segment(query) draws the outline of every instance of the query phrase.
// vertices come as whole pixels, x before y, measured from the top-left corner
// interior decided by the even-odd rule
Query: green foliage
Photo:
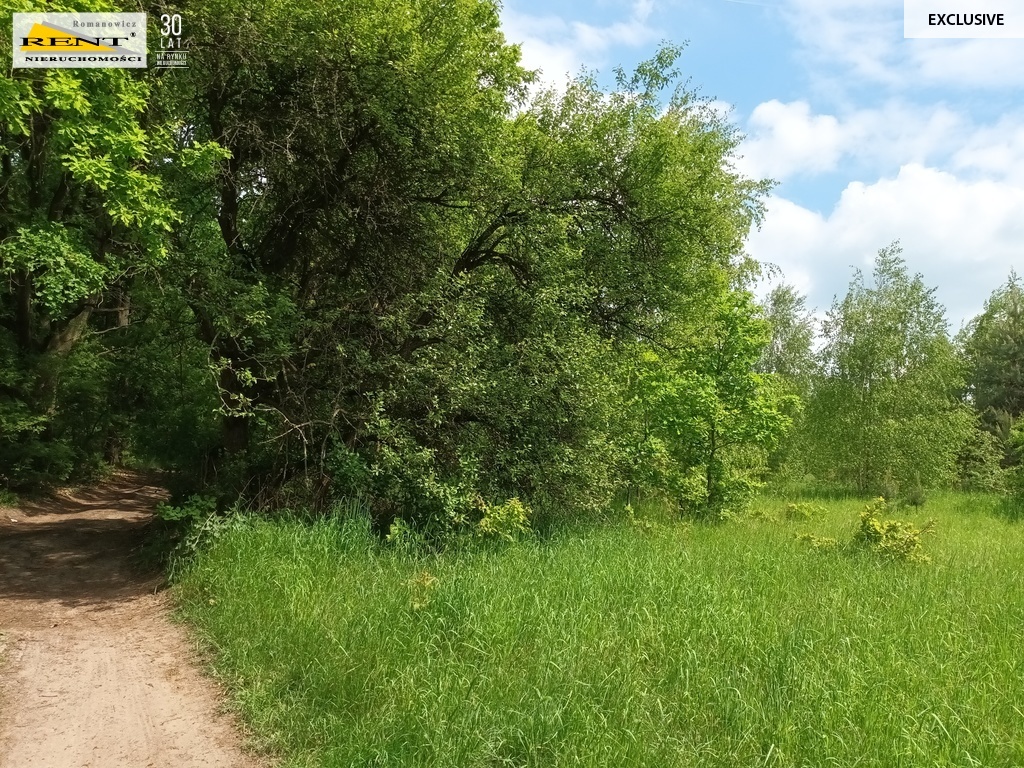
[[[438,584],[437,578],[428,570],[422,570],[407,581],[410,588],[410,607],[412,611],[417,612],[429,607],[432,601],[434,592]]]
[[[777,475],[801,471],[796,441],[800,438],[805,402],[809,396],[817,371],[817,363],[813,350],[816,324],[812,314],[806,305],[806,298],[789,285],[781,284],[773,289],[766,298],[763,309],[765,318],[771,329],[770,340],[754,367],[757,372],[771,375],[786,398],[780,401],[780,406],[792,424],[791,429],[769,454],[768,461],[770,469]]]
[[[724,518],[736,512],[758,485],[798,406],[785,375],[803,376],[809,320],[799,298],[780,292],[768,324],[748,292],[758,268],[743,255],[746,235],[760,217],[768,184],[739,177],[732,162],[741,136],[690,90],[674,67],[682,49],[668,44],[607,90],[587,75],[529,98],[530,74],[501,33],[499,7],[489,0],[453,0],[441,12],[414,0],[366,0],[356,12],[343,0],[250,6],[202,0],[187,8],[193,46],[188,68],[165,78],[124,70],[12,70],[0,85],[0,482],[24,487],[97,473],[113,462],[169,467],[222,507],[329,509],[338,499],[366,498],[376,533],[436,543],[473,526],[482,538],[516,539],[529,527],[600,515],[622,491],[670,497],[687,513]],[[753,369],[767,355],[776,371]]]
[[[353,494],[370,499],[375,528],[385,534],[397,519],[435,539],[459,528],[477,499],[522,499],[536,523],[598,513],[626,483],[639,483],[635,449],[646,413],[628,406],[632,396],[624,380],[646,350],[674,349],[664,365],[702,383],[701,408],[730,447],[682,449],[672,448],[688,465],[642,478],[647,484],[703,474],[706,487],[680,490],[690,503],[722,506],[756,458],[740,457],[744,444],[757,450],[775,428],[754,382],[741,386],[741,361],[725,361],[721,383],[715,366],[702,360],[708,332],[725,348],[744,331],[727,306],[747,270],[741,246],[767,187],[735,176],[729,160],[738,136],[681,87],[666,108],[659,95],[674,82],[675,47],[666,48],[606,93],[587,77],[524,102],[528,75],[500,33],[496,7],[480,0],[460,0],[438,15],[406,0],[363,4],[358,15],[337,1],[310,7],[265,7],[250,15],[218,2],[193,8],[194,34],[224,42],[197,50],[176,92],[159,92],[159,109],[186,115],[198,142],[214,141],[230,153],[213,177],[173,176],[194,202],[175,231],[179,246],[165,271],[172,301],[186,307],[211,360],[221,422],[218,480],[265,503],[289,503],[297,489],[314,508]],[[747,404],[765,409],[739,429]],[[310,51],[312,31],[333,43]],[[230,41],[258,54],[239,58]]]
[[[116,406],[123,392],[124,370],[117,367],[132,355],[119,356],[114,336],[100,342],[93,333],[127,329],[131,312],[131,290],[136,280],[152,281],[167,264],[173,227],[181,223],[179,191],[166,181],[167,168],[178,161],[194,170],[221,157],[208,143],[191,147],[182,137],[180,114],[159,118],[152,112],[153,84],[133,71],[118,69],[7,70],[0,78],[0,364],[0,477],[5,483],[28,487],[98,476],[106,462],[120,460],[120,444],[128,443],[131,418]],[[7,10],[28,10],[37,6],[8,2],[0,27],[0,46],[9,56],[11,15]],[[48,11],[76,10],[76,3],[51,3]],[[112,6],[91,4],[89,11]]]
[[[1013,462],[1012,448],[1009,444],[1010,431],[1014,423],[1024,412],[1024,311],[1024,287],[1016,273],[1011,273],[1005,285],[996,289],[987,301],[983,312],[971,321],[962,333],[960,338],[968,370],[968,394],[986,429],[998,438],[1006,453],[1006,461]]]
[[[194,495],[177,505],[164,502],[158,504],[155,515],[160,524],[156,536],[160,550],[159,556],[167,562],[172,577],[196,555],[241,524],[241,519],[236,510],[230,510],[226,513],[219,512],[216,498],[206,496]]]
[[[12,340],[0,331],[0,486],[8,489],[29,488],[43,484],[55,478],[62,479],[71,472],[71,457],[66,445],[47,443],[43,438],[49,419],[31,408],[28,401],[32,388],[32,378],[19,363],[19,356]]]
[[[796,540],[809,546],[814,550],[823,551],[832,551],[838,549],[839,545],[837,539],[832,537],[823,537],[813,534],[804,532],[795,534]]]
[[[428,547],[428,541],[424,535],[413,528],[400,517],[392,523],[386,537],[387,543],[393,546],[398,553],[415,554],[427,551]]]
[[[1007,483],[1010,493],[1019,507],[1024,509],[1024,421],[1018,421],[1014,426],[1009,435],[1009,455],[1014,467],[1009,470]]]
[[[198,496],[191,496],[178,506],[163,502],[157,506],[156,513],[157,518],[169,522],[190,522],[197,523],[203,521],[217,513],[217,505],[216,500],[210,497]]]
[[[800,520],[805,521],[817,518],[823,515],[826,510],[821,505],[808,502],[796,502],[787,504],[784,511],[784,518],[791,520]]]
[[[914,507],[923,507],[927,500],[927,495],[924,489],[919,485],[912,485],[906,493],[904,501],[908,505]]]
[[[817,366],[813,350],[816,323],[812,313],[806,305],[806,297],[798,293],[792,285],[782,284],[775,287],[767,296],[764,305],[764,317],[771,329],[770,339],[755,367],[760,372],[773,374],[783,379],[795,394],[805,397],[809,391]]]
[[[885,498],[879,497],[866,506],[860,516],[859,526],[854,538],[854,543],[864,546],[885,559],[921,563],[930,561],[930,557],[921,552],[921,536],[934,531],[935,521],[930,521],[922,528],[917,528],[913,522],[881,519],[889,511]]]
[[[517,498],[512,498],[501,504],[495,505],[487,504],[483,499],[478,499],[477,506],[481,516],[475,526],[475,536],[485,540],[495,540],[513,542],[527,535],[531,529],[530,521],[531,510]]]
[[[645,350],[632,380],[633,403],[641,417],[639,442],[632,450],[636,480],[643,487],[668,489],[684,509],[711,516],[737,512],[757,485],[768,451],[776,445],[789,424],[781,406],[786,400],[769,377],[751,370],[767,339],[767,325],[758,318],[749,294],[737,291],[724,294],[718,306],[714,307],[699,337],[689,338],[679,352]]]
[[[934,290],[926,288],[920,276],[909,276],[897,245],[879,251],[871,287],[858,271],[844,300],[837,300],[822,327],[826,343],[820,353],[821,374],[810,397],[800,440],[801,463],[816,475],[854,488],[859,492],[885,492],[891,497],[914,489],[950,486],[956,479],[956,457],[971,434],[973,416],[959,398],[963,382],[962,366],[949,339],[943,307],[934,299]]]

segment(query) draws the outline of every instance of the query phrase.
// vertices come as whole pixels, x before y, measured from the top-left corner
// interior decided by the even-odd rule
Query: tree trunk
[[[35,394],[40,410],[49,415],[55,413],[58,383],[63,362],[88,330],[88,322],[93,310],[93,305],[86,305],[68,323],[64,328],[52,334],[46,343],[42,356],[37,365],[37,373]]]
[[[33,339],[32,329],[33,324],[31,275],[25,270],[19,270],[15,280],[16,287],[15,314],[15,328],[17,342],[22,352],[32,351]]]

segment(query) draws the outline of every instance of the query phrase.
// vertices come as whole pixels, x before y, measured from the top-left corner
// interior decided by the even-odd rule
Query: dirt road
[[[158,592],[159,575],[142,576],[130,558],[163,491],[140,476],[123,475],[97,489],[60,494],[48,500],[0,510],[0,646],[5,647],[0,662],[0,768],[189,768],[193,766],[247,768],[261,764],[244,753],[232,719],[221,712],[217,688],[197,671],[193,651],[181,628],[169,621],[166,596]]]

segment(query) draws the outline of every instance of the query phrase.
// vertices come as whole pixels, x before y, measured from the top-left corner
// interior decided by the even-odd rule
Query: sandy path
[[[129,560],[163,491],[137,476],[123,475],[101,487],[0,511],[0,646],[6,647],[0,666],[0,768],[171,768],[199,766],[242,768],[260,764],[244,753],[231,718],[220,712],[217,688],[197,671],[193,651],[181,628],[169,621],[166,596],[155,592],[159,575],[142,576]]]

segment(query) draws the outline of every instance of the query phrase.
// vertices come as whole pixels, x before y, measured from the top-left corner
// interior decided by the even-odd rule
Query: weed
[[[766,507],[758,506],[751,509],[747,515],[749,519],[767,522],[779,522],[780,518],[778,513]]]
[[[428,570],[424,569],[408,580],[407,582],[410,588],[410,606],[413,611],[421,611],[430,604],[433,592],[438,584],[438,579]]]

